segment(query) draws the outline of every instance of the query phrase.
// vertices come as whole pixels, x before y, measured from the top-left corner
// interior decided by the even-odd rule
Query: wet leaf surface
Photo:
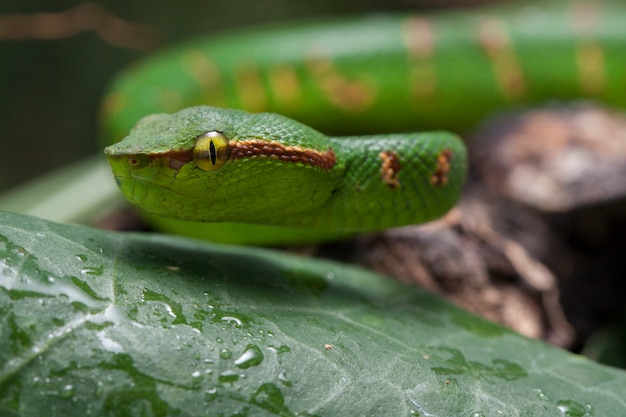
[[[475,317],[432,295],[362,270],[320,260],[308,260],[267,250],[220,246],[164,236],[104,232],[84,227],[60,225],[14,214],[1,213],[0,226],[0,416],[205,416],[447,416],[591,416],[620,415],[626,413],[626,373],[590,362]]]

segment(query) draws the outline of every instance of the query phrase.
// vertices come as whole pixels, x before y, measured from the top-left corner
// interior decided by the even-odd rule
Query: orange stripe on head
[[[336,162],[336,157],[334,152],[331,147],[324,151],[303,148],[295,146],[286,146],[275,141],[261,140],[244,140],[242,141],[231,141],[230,145],[231,147],[230,153],[231,159],[238,159],[260,157],[273,158],[288,162],[300,163],[320,168],[324,170],[328,170],[333,168]]]

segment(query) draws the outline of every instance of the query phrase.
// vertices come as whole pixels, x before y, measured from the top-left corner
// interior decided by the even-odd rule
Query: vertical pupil
[[[216,163],[217,153],[215,145],[213,141],[211,139],[209,149],[210,153],[210,157],[212,165],[215,165]]]

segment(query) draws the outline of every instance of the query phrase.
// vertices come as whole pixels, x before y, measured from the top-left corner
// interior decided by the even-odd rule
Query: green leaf
[[[14,214],[0,214],[0,416],[535,416],[614,416],[626,414],[626,372],[597,364],[519,335],[466,313],[433,295],[362,270],[320,260],[310,260],[266,250],[212,245],[173,237],[103,232],[86,227],[61,225]]]

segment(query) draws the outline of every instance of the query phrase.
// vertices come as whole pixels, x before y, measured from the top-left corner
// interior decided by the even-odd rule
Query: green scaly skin
[[[187,109],[172,115],[163,114],[149,116],[139,123],[125,140],[106,149],[106,153],[121,191],[131,202],[156,215],[191,221],[210,222],[239,222],[299,228],[300,239],[311,240],[311,232],[318,236],[333,236],[339,233],[380,230],[391,227],[424,222],[439,217],[452,207],[460,195],[466,172],[466,154],[464,145],[455,135],[442,132],[330,138],[309,127],[282,116],[270,113],[252,114],[241,111],[202,106]],[[330,169],[302,163],[279,160],[276,155],[231,158],[224,166],[214,171],[201,170],[193,160],[172,166],[172,154],[184,155],[194,147],[197,137],[212,131],[222,132],[232,144],[245,141],[277,142],[287,147],[324,152],[333,151],[336,160]],[[397,155],[395,168],[384,169],[385,158],[381,155]]]
[[[624,1],[579,0],[566,2],[557,1],[523,2],[516,7],[486,8],[418,15],[374,15],[333,21],[309,22],[246,31],[200,39],[171,48],[150,57],[116,77],[102,107],[103,134],[108,145],[123,138],[141,117],[155,113],[171,113],[197,104],[283,114],[326,133],[355,134],[440,129],[460,131],[471,127],[494,110],[558,99],[589,97],[620,107],[625,106],[626,72],[626,5]]]
[[[624,106],[626,83],[626,8],[621,0],[582,0],[565,2],[524,2],[512,7],[413,15],[387,16],[377,15],[331,22],[314,22],[235,33],[191,42],[154,55],[118,76],[102,107],[103,131],[108,144],[123,138],[138,120],[149,114],[173,112],[201,104],[283,114],[327,132],[396,132],[443,127],[458,131],[468,128],[496,109],[560,99],[593,98],[611,105]],[[317,177],[310,166],[288,186],[283,183],[287,173],[301,169],[293,164],[275,164],[271,161],[244,161],[250,177],[248,193],[232,182],[222,191],[202,191],[202,187],[212,183],[189,179],[189,196],[177,191],[177,200],[157,182],[173,184],[164,165],[139,181],[129,185],[122,161],[131,149],[123,145],[109,149],[109,156],[125,193],[146,211],[151,222],[163,230],[233,243],[279,243],[325,239],[352,229],[369,230],[427,220],[444,213],[458,195],[465,165],[462,151],[455,144],[449,186],[428,187],[429,173],[440,149],[435,144],[447,136],[425,134],[415,149],[398,137],[343,140],[323,139],[339,156],[336,168]],[[402,161],[399,189],[390,190],[380,178],[380,158],[374,154],[381,149],[396,151]],[[371,185],[367,193],[325,199],[330,189],[348,190],[360,188],[362,181]],[[234,223],[243,221],[275,223],[284,218],[284,225],[313,227],[306,230]],[[159,217],[154,212],[193,220],[226,221],[203,225]],[[126,141],[148,140],[147,127],[138,126]],[[361,165],[368,167],[367,180],[352,171]],[[350,162],[368,147],[366,162]],[[306,195],[304,188],[321,187],[315,198]],[[162,146],[172,146],[173,136],[164,135]],[[137,198],[147,189],[153,190],[151,197]],[[210,208],[198,200],[209,195]],[[222,173],[209,173],[206,178],[221,178]],[[257,205],[264,207],[261,213],[251,214]],[[188,165],[178,179],[193,171]],[[142,150],[150,155],[156,151],[147,146]],[[412,189],[415,194],[407,199],[403,194]],[[341,174],[340,187],[331,185]],[[281,199],[289,202],[282,206],[273,205]],[[268,189],[253,187],[261,181]],[[389,223],[390,218],[399,218],[398,224]],[[263,134],[275,134],[269,127]],[[242,173],[228,178],[244,178]],[[401,210],[418,212],[409,215]]]

